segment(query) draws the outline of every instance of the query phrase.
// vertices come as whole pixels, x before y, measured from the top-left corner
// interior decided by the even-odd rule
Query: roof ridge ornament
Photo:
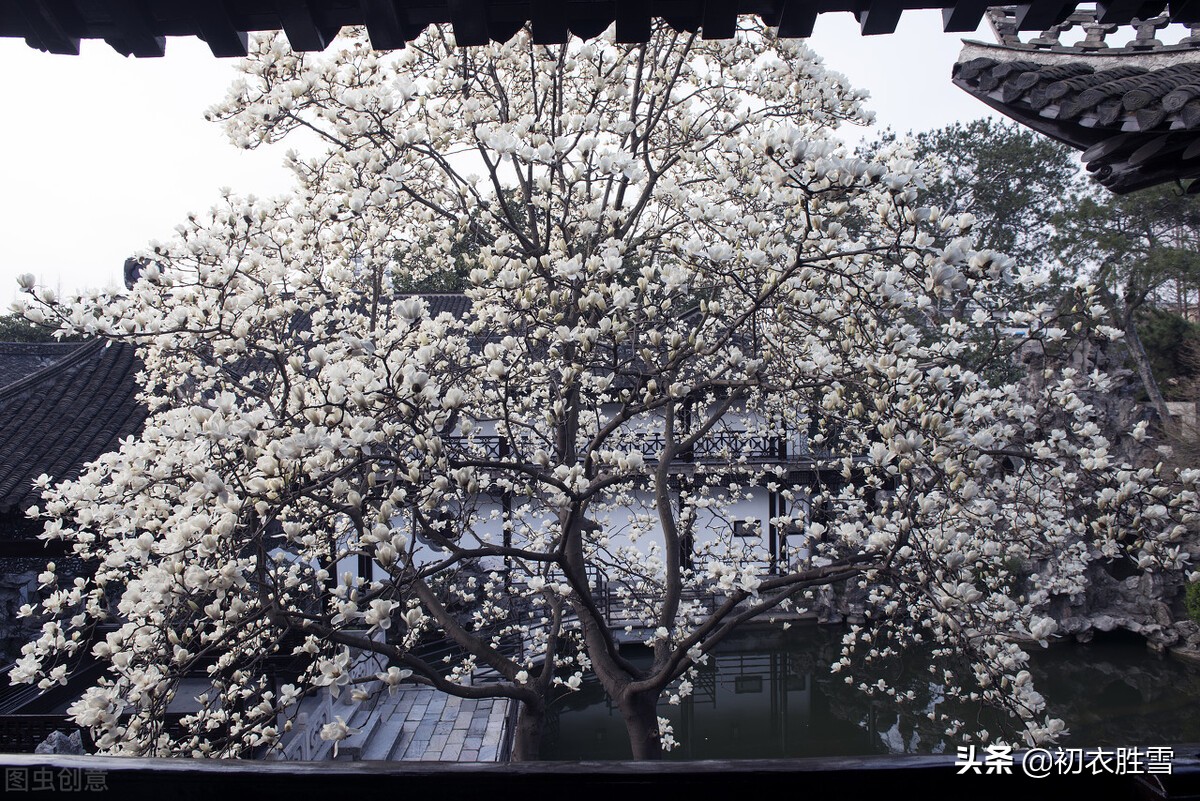
[[[1019,24],[1019,6],[1002,6],[987,9],[986,17],[998,43],[1013,50],[1085,54],[1102,53],[1106,55],[1180,51],[1200,49],[1200,22],[1173,22],[1171,15],[1166,13],[1144,18],[1133,17],[1127,23],[1121,24],[1103,19],[1099,8],[1078,8],[1061,21],[1039,32],[1022,30]],[[1062,37],[1077,29],[1083,30],[1083,38],[1071,44],[1065,44]],[[1158,38],[1160,32],[1170,30],[1179,36],[1165,36],[1167,43]],[[1114,44],[1109,37],[1115,34],[1123,43]],[[1031,37],[1021,38],[1022,33],[1037,33]]]

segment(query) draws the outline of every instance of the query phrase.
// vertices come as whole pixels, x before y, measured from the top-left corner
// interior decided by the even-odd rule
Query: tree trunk
[[[663,753],[659,732],[657,714],[658,693],[643,692],[641,693],[625,693],[620,696],[618,704],[625,722],[633,759],[638,760],[654,760],[661,759]]]
[[[528,703],[521,703],[514,736],[511,760],[515,762],[531,761],[540,759],[540,749],[545,719],[545,708],[539,704],[535,706]]]

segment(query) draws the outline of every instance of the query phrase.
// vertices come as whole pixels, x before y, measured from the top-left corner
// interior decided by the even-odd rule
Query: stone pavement
[[[381,724],[364,744],[361,753],[361,759],[441,761],[468,761],[493,762],[500,761],[501,747],[510,702],[505,699],[474,700],[457,698],[426,687],[409,686],[398,690],[393,694],[381,689],[374,711]]]

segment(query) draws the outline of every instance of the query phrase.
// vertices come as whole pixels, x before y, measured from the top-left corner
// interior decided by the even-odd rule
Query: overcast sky
[[[63,291],[120,284],[123,259],[152,239],[166,238],[189,211],[208,209],[224,185],[239,193],[276,194],[288,187],[280,150],[240,151],[228,144],[219,125],[204,121],[204,110],[223,97],[237,61],[215,59],[199,39],[169,39],[164,59],[125,59],[101,41],[83,41],[79,57],[49,55],[32,49],[19,39],[0,39],[0,74],[5,75],[6,115],[0,136],[0,310],[16,297],[16,275],[30,271],[42,283]],[[941,33],[939,12],[906,12],[895,35],[863,38],[850,14],[824,14],[818,20],[810,46],[854,85],[869,90],[878,125],[903,131],[927,129],[989,115],[989,110],[950,83],[950,71],[960,48],[960,36]],[[991,42],[990,32],[982,30],[971,37]],[[864,131],[845,131],[848,140],[860,139]]]

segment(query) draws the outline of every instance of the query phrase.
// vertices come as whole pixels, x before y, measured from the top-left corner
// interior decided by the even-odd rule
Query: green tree
[[[914,138],[914,155],[929,165],[924,202],[955,214],[970,213],[976,218],[974,230],[978,243],[1011,256],[1018,264],[1048,266],[1053,216],[1063,210],[1063,204],[1080,183],[1080,171],[1071,148],[1013,123],[1003,123],[982,119],[919,133]]]
[[[14,315],[0,315],[0,342],[20,342],[24,343],[56,341],[53,328],[37,325],[20,316]],[[80,337],[67,337],[67,339],[77,339]]]
[[[1200,325],[1189,320],[1172,309],[1155,306],[1147,306],[1142,309],[1137,321],[1139,336],[1150,360],[1152,372],[1166,399],[1171,400],[1194,400],[1196,383],[1200,376],[1200,367],[1195,356],[1200,353]]]
[[[1151,405],[1164,422],[1171,419],[1140,329],[1147,320],[1144,310],[1173,304],[1180,308],[1194,308],[1194,298],[1200,285],[1200,202],[1171,186],[1161,186],[1122,196],[1100,195],[1080,196],[1053,219],[1057,230],[1053,247],[1068,270],[1093,278],[1112,327],[1120,330]]]
[[[913,134],[903,141],[890,132],[860,150],[862,155],[899,150],[923,166],[919,206],[910,213],[931,221],[940,245],[961,248],[963,235],[969,231],[976,247],[990,249],[982,254],[976,268],[1002,280],[995,281],[995,290],[1014,303],[1045,302],[1058,307],[1065,282],[1052,259],[1053,219],[1080,183],[1080,171],[1070,148],[1015,124],[982,119]],[[973,345],[964,356],[965,363],[998,381],[1014,380],[1019,372],[1015,358],[997,358],[999,354],[1019,346],[1007,332],[996,331],[986,326],[975,326]],[[962,295],[956,304],[943,306],[939,312],[965,322],[972,314],[972,300]],[[1017,275],[1049,268],[1048,280],[1027,282]]]

